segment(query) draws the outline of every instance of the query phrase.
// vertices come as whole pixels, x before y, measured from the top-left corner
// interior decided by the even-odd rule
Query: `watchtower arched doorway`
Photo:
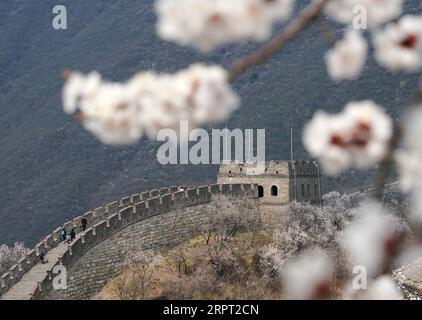
[[[263,186],[259,185],[258,188],[258,194],[259,198],[265,197],[264,196],[264,190]]]

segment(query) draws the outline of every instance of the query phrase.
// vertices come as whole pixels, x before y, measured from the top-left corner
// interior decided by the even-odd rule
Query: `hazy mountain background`
[[[162,41],[155,34],[155,17],[151,0],[60,0],[0,0],[0,243],[24,240],[30,246],[58,225],[90,209],[127,195],[157,187],[182,184],[196,185],[215,182],[218,166],[160,166],[156,160],[157,143],[145,140],[134,146],[119,148],[103,145],[62,112],[60,98],[62,82],[59,76],[61,69],[68,68],[84,71],[99,70],[107,79],[124,80],[141,70],[177,71],[195,61],[212,62],[227,66],[238,57],[254,50],[259,44],[249,43],[225,47],[210,55],[200,55],[193,50]],[[312,27],[264,65],[256,68],[242,76],[234,85],[243,100],[241,109],[234,114],[227,124],[229,128],[267,128],[267,159],[284,159],[290,156],[290,126],[294,127],[295,158],[309,158],[301,144],[301,132],[303,125],[318,108],[339,112],[349,100],[372,98],[386,107],[392,117],[397,117],[414,90],[417,80],[417,75],[392,74],[378,67],[371,58],[360,81],[334,83],[328,79],[323,61],[326,46],[316,28]],[[360,187],[368,183],[371,174],[350,172],[334,179],[324,179],[325,190]],[[52,28],[52,8],[58,4],[65,4],[68,10],[68,31],[57,31]],[[406,12],[421,13],[421,0],[406,0]],[[298,0],[298,7],[304,6],[309,0]]]

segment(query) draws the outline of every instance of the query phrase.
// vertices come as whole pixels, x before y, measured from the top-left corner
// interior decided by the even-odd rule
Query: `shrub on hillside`
[[[0,276],[7,272],[7,271],[21,259],[29,252],[29,249],[25,247],[23,243],[19,242],[17,242],[12,246],[5,245],[7,244],[0,245]]]
[[[138,248],[131,248],[126,254],[125,264],[126,268],[125,272],[116,277],[111,284],[111,291],[118,299],[125,300],[143,300],[150,297],[152,291],[158,280],[157,277],[157,268],[161,261],[161,255],[153,250],[142,250]]]

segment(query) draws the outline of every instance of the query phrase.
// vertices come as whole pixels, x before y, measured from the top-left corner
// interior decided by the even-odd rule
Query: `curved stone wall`
[[[60,238],[60,231],[64,226],[67,230],[74,228],[76,232],[82,232],[81,221],[85,217],[87,221],[87,228],[94,225],[126,207],[130,206],[142,201],[165,194],[174,193],[180,189],[180,187],[173,186],[160,189],[156,189],[138,194],[134,194],[129,197],[125,197],[117,201],[112,202],[102,207],[99,207],[80,216],[70,221],[55,229],[51,234],[47,236],[41,241],[22,259],[7,272],[0,277],[0,297],[14,285],[19,282],[22,277],[34,266],[40,261],[39,254],[42,249],[46,254],[52,249],[56,247],[61,243]]]
[[[67,228],[80,228],[80,221],[84,216],[88,221],[88,228],[81,237],[68,246],[64,254],[60,256],[31,295],[31,299],[87,299],[100,290],[108,280],[120,270],[123,262],[124,252],[133,245],[139,245],[145,248],[162,248],[170,243],[176,243],[184,239],[186,235],[193,235],[195,227],[204,222],[215,194],[223,194],[233,196],[246,196],[257,200],[257,189],[255,185],[238,185],[213,185],[179,191],[178,187],[165,188],[131,196],[109,204],[102,208],[98,208],[83,215],[63,225]],[[7,273],[1,277],[0,295],[5,293],[15,284],[39,261],[38,255],[41,249],[48,251],[57,246],[60,242],[59,235],[60,227],[42,241],[23,259]],[[68,290],[52,290],[52,269],[58,265],[64,265],[68,271]],[[256,217],[259,224],[259,210]],[[257,201],[257,211],[259,206]],[[178,223],[174,222],[179,219]]]

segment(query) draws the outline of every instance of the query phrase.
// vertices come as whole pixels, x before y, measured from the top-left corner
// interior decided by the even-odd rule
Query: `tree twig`
[[[229,81],[233,82],[243,73],[252,67],[265,62],[271,56],[282,48],[291,40],[308,27],[321,12],[326,4],[329,0],[315,0],[303,10],[298,17],[294,20],[278,34],[266,44],[254,53],[241,59],[234,63],[229,73]]]

